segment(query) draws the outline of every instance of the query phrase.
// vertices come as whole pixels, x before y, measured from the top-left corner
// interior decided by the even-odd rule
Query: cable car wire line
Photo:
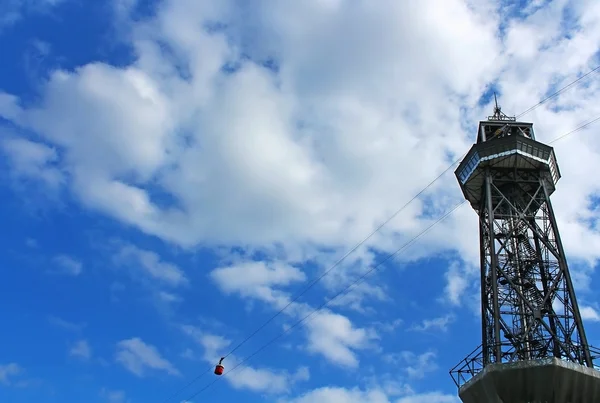
[[[391,221],[415,200],[425,192],[436,182],[450,170],[456,163],[456,162],[447,168],[400,208],[394,212],[391,216],[374,229],[371,233],[360,241],[333,264],[330,268],[314,279],[300,292],[275,314],[272,316],[241,342],[225,355],[225,358],[229,356],[233,353],[264,328],[313,287],[338,266],[351,254],[363,245],[372,237]]]
[[[345,295],[354,287],[360,284],[371,274],[376,271],[386,262],[394,258],[420,239],[434,227],[447,218],[459,208],[468,202],[464,200],[455,205],[448,211],[441,216],[434,222],[417,235],[404,244],[394,252],[390,254],[343,289],[296,322],[291,326],[270,340],[254,352],[243,359],[222,376],[226,376],[233,372],[254,357],[281,338],[292,332],[296,327],[305,322],[309,322],[315,313],[319,312],[333,301],[340,297]],[[600,115],[598,117],[589,121],[549,142],[548,145],[556,142],[565,137],[581,130],[600,120]],[[221,378],[217,378],[204,387],[184,400],[189,401],[213,386]],[[450,168],[455,165],[453,163]]]
[[[345,295],[354,287],[359,284],[371,274],[388,261],[394,258],[425,235],[434,227],[452,214],[460,207],[466,204],[467,200],[463,200],[455,205],[422,231],[404,244],[394,252],[389,254],[383,259],[351,283],[303,317],[288,328],[273,338],[256,350],[251,354],[243,359],[223,376],[233,372],[238,368],[281,338],[290,333],[294,329],[302,323],[310,321],[314,314],[320,311],[333,301],[341,296]],[[189,401],[208,389],[222,378],[220,376],[195,393],[183,400]]]
[[[282,308],[267,320],[253,332],[239,343],[223,357],[227,358],[280,315],[295,302],[344,261],[348,256],[354,252],[391,221],[416,199],[429,189],[435,183],[459,162],[465,154],[459,159],[449,166],[426,186],[387,219],[340,258],[328,269],[319,276],[312,280],[311,283],[293,298]],[[167,399],[162,402],[166,403],[178,395],[213,369],[210,368],[192,380],[192,381],[181,388]]]
[[[203,377],[208,373],[212,371],[213,367],[212,366],[208,368],[207,369],[207,370],[198,375],[190,381],[184,386],[177,390],[173,393],[167,398],[163,400],[164,403],[168,402],[172,400],[176,397],[184,390],[188,388],[199,380]]]
[[[587,127],[598,121],[600,121],[600,116],[597,117],[581,125],[575,129],[572,130],[556,138],[547,144],[552,144],[558,141]]]
[[[462,156],[455,161],[400,208],[378,226],[368,235],[349,250],[323,273],[314,279],[303,289],[297,294],[282,308],[269,318],[261,325],[246,337],[224,356],[226,358],[236,351],[262,330],[301,297],[344,261],[347,257],[358,249],[395,218],[414,201],[418,198],[464,158],[466,154],[465,152]],[[561,94],[596,71],[600,70],[600,65],[584,75],[574,80],[541,101],[526,110],[516,117],[520,117],[530,112],[538,107],[548,100]],[[168,402],[200,379],[212,370],[212,366],[187,384],[179,389],[170,397],[161,402],[164,403]],[[586,124],[554,140],[550,144],[586,127],[600,119],[599,118]]]
[[[543,104],[547,101],[559,95],[585,78],[594,73],[600,70],[600,66],[599,65],[580,77],[566,85],[552,94],[543,99],[535,105],[529,108],[520,114],[515,116],[517,119],[527,114]]]

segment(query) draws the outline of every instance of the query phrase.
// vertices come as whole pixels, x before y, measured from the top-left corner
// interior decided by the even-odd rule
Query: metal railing
[[[449,372],[456,386],[460,388],[467,383],[480,372],[484,369],[484,359],[482,345],[480,345],[454,367]],[[600,371],[600,363],[595,363],[600,357],[600,349],[589,344],[588,347],[592,356],[592,360],[594,363],[593,368]],[[573,347],[581,352],[581,353],[577,355],[583,357],[583,345],[577,345]],[[519,360],[506,360],[505,363],[521,361]],[[510,351],[506,351],[505,354],[510,356]],[[496,346],[499,347],[506,346],[506,344]],[[545,342],[550,340],[541,340]],[[564,360],[568,362],[572,360]],[[548,358],[552,358],[550,355]]]

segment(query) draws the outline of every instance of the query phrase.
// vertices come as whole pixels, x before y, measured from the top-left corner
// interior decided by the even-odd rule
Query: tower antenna
[[[503,113],[498,103],[497,96],[496,92],[494,92],[494,99],[495,107],[494,105],[493,115],[488,117],[488,120],[501,121],[506,121],[504,120],[512,121],[516,121],[516,117],[510,117]]]

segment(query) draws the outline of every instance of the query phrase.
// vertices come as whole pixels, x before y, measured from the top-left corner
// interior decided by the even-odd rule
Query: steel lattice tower
[[[553,148],[535,140],[532,123],[519,122],[504,114],[496,103],[494,115],[479,123],[477,140],[455,172],[464,195],[479,216],[481,283],[482,345],[450,371],[458,387],[460,397],[464,403],[587,403],[600,402],[600,373],[594,369],[592,350],[588,344],[550,198],[560,175]]]

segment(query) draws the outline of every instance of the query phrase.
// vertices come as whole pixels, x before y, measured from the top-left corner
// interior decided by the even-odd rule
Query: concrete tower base
[[[544,359],[489,365],[459,389],[459,395],[463,403],[600,403],[600,371],[577,364],[560,360],[555,358]]]

